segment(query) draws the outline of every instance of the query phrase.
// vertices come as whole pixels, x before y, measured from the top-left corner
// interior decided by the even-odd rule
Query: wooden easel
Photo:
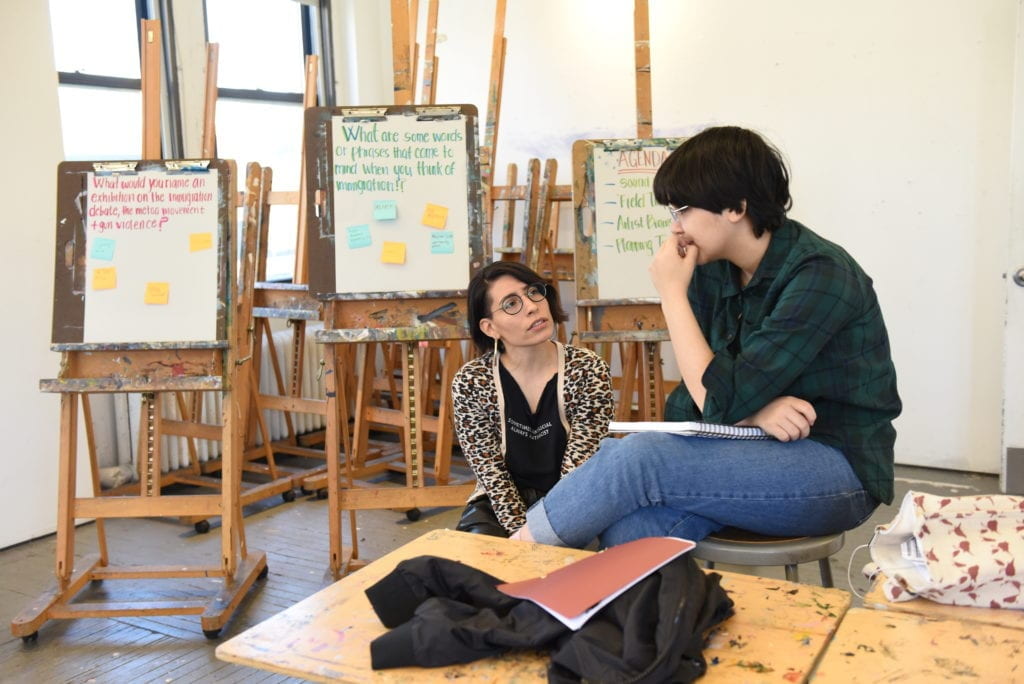
[[[339,351],[348,355],[348,362],[336,364],[339,369],[347,369],[343,379],[355,404],[351,413],[354,417],[352,440],[352,475],[357,482],[386,472],[406,472],[402,446],[370,439],[370,430],[389,431],[404,439],[401,416],[401,383],[404,372],[401,348],[383,341],[344,346]],[[392,19],[395,104],[412,104],[419,47],[415,40],[418,3],[414,0],[392,0]],[[428,7],[423,87],[422,95],[424,103],[433,104],[437,86],[438,60],[435,54],[438,8],[438,0],[430,0]],[[421,365],[424,403],[430,405],[433,393],[439,393],[438,384],[444,384],[443,372],[438,382],[431,381],[443,367],[439,359],[454,352],[450,347],[461,342],[429,342],[430,352]],[[435,442],[430,446],[450,453],[452,438],[450,424],[427,414],[422,439]],[[315,490],[318,495],[327,495],[327,472],[318,472],[304,479],[302,485],[305,490]],[[411,520],[419,517],[417,508],[402,507]],[[377,368],[378,353],[383,358],[382,368]],[[300,225],[300,236],[305,240],[305,231]],[[304,194],[299,202],[306,202]],[[350,370],[358,365],[356,372]]]
[[[595,179],[595,158],[597,154],[639,153],[656,150],[667,151],[675,148],[683,139],[579,140],[573,146],[574,190],[574,212],[576,227],[576,281],[579,339],[582,344],[618,346],[622,372],[616,388],[621,392],[616,411],[616,420],[661,420],[667,388],[661,372],[661,343],[670,340],[657,296],[627,296],[603,297],[600,291],[599,276],[599,249],[608,240],[600,240],[599,233],[615,222],[616,211],[601,203],[601,189]],[[634,411],[633,404],[634,391],[638,397]],[[654,168],[646,173],[653,178]]]
[[[579,340],[588,345],[615,345],[620,349],[621,378],[618,384],[620,395],[615,417],[619,420],[660,420],[663,416],[666,392],[661,367],[661,343],[670,340],[658,298],[601,298],[596,278],[598,249],[595,193],[592,167],[586,168],[591,155],[601,141],[577,141],[573,148],[573,199],[576,228],[575,258]],[[676,147],[681,139],[653,139],[651,93],[648,0],[634,0],[634,23],[637,117],[637,140],[607,141],[612,147],[620,146],[624,149],[642,149],[646,147]],[[638,396],[636,412],[631,408],[634,389]]]
[[[267,482],[247,485],[242,493],[242,506],[278,493],[287,501],[294,500],[296,486],[305,490],[318,489],[326,494],[326,465],[304,468],[278,464],[274,452],[307,458],[324,459],[324,451],[313,446],[323,440],[323,430],[299,436],[293,414],[300,413],[327,416],[326,400],[302,396],[302,380],[306,362],[307,322],[322,320],[322,304],[309,295],[305,222],[305,167],[301,164],[300,191],[272,191],[273,176],[271,168],[262,168],[259,200],[260,216],[256,249],[255,281],[251,298],[256,340],[252,352],[254,369],[243,470],[267,478]],[[270,211],[272,206],[298,206],[298,221],[293,278],[291,283],[268,282],[266,276]],[[208,58],[204,147],[213,150],[214,111],[216,100],[216,50],[212,49]],[[271,324],[272,319],[285,320],[293,332],[287,366],[283,371],[279,361]],[[303,107],[315,107],[317,96],[318,56],[306,56]],[[264,393],[260,388],[263,342],[267,344],[277,394]],[[286,433],[284,438],[273,440],[262,415],[265,410],[282,411]],[[212,459],[201,465],[203,474],[219,471],[221,465],[219,459]],[[258,444],[256,427],[263,442]]]
[[[189,465],[167,472],[162,478],[165,485],[180,484],[220,491],[222,480],[212,476],[222,471],[224,462],[222,457],[199,461],[196,445],[196,439],[220,441],[222,426],[202,423],[204,392],[173,392],[180,418],[168,418],[161,415],[158,427],[147,422],[146,428],[157,440],[163,436],[184,438],[189,454]],[[143,123],[143,157],[149,159],[160,159],[159,62],[160,58],[159,21],[144,21],[143,77],[142,84],[144,108]],[[246,452],[242,467],[243,471],[254,472],[267,479],[259,483],[244,481],[240,483],[239,500],[242,507],[280,493],[286,502],[294,499],[294,484],[290,475],[280,474],[274,461],[274,454],[268,442]],[[250,222],[249,231],[257,245],[266,226],[268,195],[270,191],[271,170],[250,167],[245,192],[239,195],[239,201],[245,203],[246,214]],[[219,45],[209,44],[207,48],[207,62],[202,149],[205,157],[215,157],[215,118]],[[268,434],[261,413],[249,411],[240,425],[243,434],[249,442],[256,433],[252,426],[259,426],[264,435]],[[253,283],[251,278],[240,284],[240,301],[245,302],[246,316],[251,317],[253,306]],[[193,524],[198,534],[210,531],[210,521],[203,514],[183,517],[183,522]],[[139,484],[133,483],[104,493],[114,495],[138,491]],[[259,345],[252,350],[253,368],[259,367]],[[154,397],[157,413],[161,413],[161,394]],[[258,379],[247,385],[255,392],[258,388]],[[266,459],[266,464],[253,462],[260,458]],[[87,407],[87,396],[82,400]]]
[[[59,378],[40,381],[41,390],[61,394],[61,423],[56,566],[56,588],[38,598],[11,622],[12,633],[28,641],[36,638],[39,626],[51,619],[153,615],[199,614],[205,635],[216,637],[252,584],[267,571],[265,553],[246,548],[239,501],[242,408],[237,399],[248,391],[249,359],[242,355],[248,347],[244,305],[234,294],[234,163],[195,159],[182,162],[80,162],[60,164],[59,174],[57,258],[53,350],[63,352]],[[77,199],[87,196],[88,179],[93,174],[206,173],[215,168],[218,174],[219,208],[217,237],[221,310],[217,318],[217,340],[141,343],[83,343],[86,315],[82,291],[88,296],[86,260],[87,209]],[[157,391],[222,391],[223,409],[224,479],[218,495],[161,496],[160,415],[153,402]],[[221,559],[217,565],[111,566],[103,526],[97,525],[99,553],[74,562],[75,519],[125,517],[220,515],[221,519]],[[90,453],[94,497],[76,497],[78,399],[97,392],[141,392],[147,428],[141,431],[140,492],[135,496],[100,496],[95,455]],[[190,577],[221,577],[224,587],[207,601],[194,599],[132,602],[105,601],[73,602],[75,597],[90,581],[124,579],[168,579]],[[251,260],[251,250],[242,254]]]
[[[475,107],[430,105],[350,108],[317,108],[306,112],[307,172],[312,180],[306,194],[313,209],[308,227],[311,244],[311,289],[325,303],[327,323],[315,338],[324,345],[328,391],[327,480],[330,521],[332,575],[339,576],[348,561],[341,548],[340,512],[362,509],[462,505],[473,490],[474,484],[454,484],[450,474],[451,438],[449,385],[462,361],[461,344],[467,337],[465,290],[416,290],[406,287],[388,292],[352,292],[349,286],[339,286],[339,277],[351,284],[409,282],[401,279],[408,267],[388,271],[374,266],[381,242],[361,249],[349,243],[345,226],[370,221],[379,240],[408,240],[413,250],[409,256],[420,270],[407,273],[432,273],[446,284],[468,282],[471,271],[483,265],[480,225],[482,217],[475,152]],[[339,165],[333,156],[335,126],[391,132],[441,132],[459,134],[454,153],[461,149],[468,187],[454,188],[448,181],[443,199],[453,213],[449,225],[459,226],[459,235],[467,234],[469,244],[458,249],[459,262],[428,256],[417,239],[432,235],[432,228],[420,224],[421,202],[430,202],[419,190],[384,190],[367,196],[338,189],[346,206],[336,205],[334,174]],[[343,386],[336,382],[347,345],[386,343],[398,350],[402,379],[400,409],[371,405],[373,353],[367,352],[359,375],[351,450],[342,465],[336,444],[344,441],[348,415]],[[402,435],[403,459],[392,468],[405,473],[406,486],[376,486],[360,478],[369,474],[365,438],[369,424],[394,426]],[[445,342],[438,395],[428,395],[424,381],[433,343]],[[395,217],[379,220],[368,218],[372,212],[366,204],[379,196],[404,201]],[[347,257],[362,260],[364,275],[357,282],[346,269],[336,270],[341,248]],[[435,434],[433,469],[424,460],[425,434]],[[427,395],[439,405],[437,417],[428,414]],[[429,269],[434,264],[446,264],[447,272]],[[412,188],[420,176],[415,175],[409,179]],[[465,273],[449,272],[455,264]],[[469,263],[461,262],[462,254],[469,254]],[[341,172],[340,179],[356,179]],[[358,556],[354,543],[352,559]]]
[[[309,458],[324,458],[324,452],[313,447],[317,437],[300,438],[293,422],[293,413],[309,413],[326,417],[327,408],[325,400],[302,397],[301,382],[306,363],[305,353],[306,327],[310,321],[322,320],[322,306],[308,291],[308,267],[307,244],[304,226],[307,207],[304,198],[306,180],[304,163],[300,167],[300,186],[298,192],[274,192],[269,188],[272,181],[269,170],[265,179],[267,203],[257,251],[257,281],[254,294],[254,315],[258,338],[266,341],[270,354],[277,394],[264,394],[257,383],[253,388],[252,415],[259,415],[266,409],[282,411],[287,432],[283,439],[271,440],[269,431],[263,430],[263,445],[271,451]],[[270,210],[273,205],[298,205],[298,217],[294,268],[292,283],[266,282],[266,268]],[[326,465],[312,468],[286,468],[275,464],[271,455],[266,468],[273,479],[289,478],[292,487],[306,487],[308,479],[326,471]],[[278,361],[271,325],[271,319],[285,320],[292,329],[292,338],[287,375],[283,374]],[[316,106],[318,60],[317,56],[306,56],[303,109]],[[247,460],[264,457],[263,447],[255,445],[256,433],[251,431],[247,438]],[[257,368],[261,367],[262,345],[258,344],[254,351]]]
[[[189,456],[189,465],[160,474],[161,486],[184,485],[220,490],[222,481],[207,475],[222,468],[221,458],[200,464],[195,439],[221,440],[222,426],[201,423],[203,391],[177,391],[153,394],[145,398],[141,413],[143,426],[140,430],[140,444],[145,444],[142,435],[148,435],[158,441],[163,435],[184,437]],[[141,24],[142,52],[141,84],[143,108],[142,159],[157,160],[162,158],[160,133],[161,123],[160,93],[161,89],[160,67],[162,50],[160,21],[144,19]],[[216,96],[216,68],[218,51],[216,43],[208,46],[208,73],[204,117],[203,158],[214,158],[214,107]],[[284,490],[278,483],[271,482],[267,485],[242,487],[241,502],[243,506]],[[97,468],[97,456],[94,442],[89,394],[83,394],[81,398],[86,427],[87,446],[93,468]],[[136,495],[141,491],[141,472],[136,472],[140,480],[101,492],[107,496]],[[181,419],[164,418],[161,407],[163,394],[173,395]],[[197,532],[204,533],[210,530],[209,522],[204,515],[183,516],[182,521],[194,525]],[[241,298],[251,303],[251,290]],[[254,206],[246,208],[250,213],[259,209]],[[102,519],[96,523],[102,527]]]
[[[204,439],[216,441],[220,439],[221,426],[201,423],[204,392],[175,392],[181,418],[177,420],[162,417],[157,435],[178,436],[186,439],[191,457],[189,467],[174,471],[174,482],[219,490],[223,480],[210,476],[223,470],[224,462],[222,457],[200,462],[196,455],[195,439]],[[295,500],[294,485],[290,477],[278,473],[271,447],[266,439],[255,456],[251,450],[244,453],[242,471],[254,472],[267,479],[259,483],[240,481],[239,500],[242,507],[280,493],[285,501]],[[249,165],[244,192],[239,197],[245,208],[247,238],[252,240],[252,253],[259,255],[258,247],[264,242],[271,177],[270,169],[263,169],[257,165]],[[204,154],[212,156],[216,153],[215,121],[219,48],[218,44],[208,44],[202,146]],[[252,326],[255,277],[260,261],[253,263],[246,262],[239,281],[240,300],[244,308],[245,330]],[[258,427],[263,435],[268,434],[261,412],[249,411],[243,415],[240,425],[248,443]],[[245,357],[252,357],[250,367],[255,374],[259,365],[260,349],[250,334],[246,339]],[[183,520],[193,524],[198,533],[207,533],[210,528],[209,520],[201,516],[191,516]],[[246,380],[250,395],[258,390],[258,375]],[[265,458],[266,464],[254,462],[257,458]]]

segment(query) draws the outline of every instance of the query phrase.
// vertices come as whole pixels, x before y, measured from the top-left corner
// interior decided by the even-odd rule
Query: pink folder
[[[612,547],[540,577],[518,582],[501,584],[496,587],[508,595],[532,601],[543,608],[571,629],[578,629],[598,610],[640,580],[694,547],[695,542],[673,537],[648,537]]]

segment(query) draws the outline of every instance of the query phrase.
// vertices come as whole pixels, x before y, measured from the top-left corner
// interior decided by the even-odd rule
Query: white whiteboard
[[[335,291],[341,293],[363,293],[465,289],[470,277],[470,219],[467,198],[468,177],[467,116],[422,120],[414,115],[397,114],[375,121],[347,121],[341,116],[331,117],[332,148],[331,152],[335,253]]]
[[[594,199],[597,252],[598,291],[602,299],[657,297],[657,292],[646,273],[655,252],[668,236],[671,222],[668,210],[655,201],[653,191],[653,176],[671,150],[663,145],[630,149],[608,149],[597,147],[593,149]]]
[[[124,175],[102,175],[89,172],[83,205],[86,213],[86,269],[83,338],[84,343],[188,342],[217,340],[218,268],[221,249],[218,210],[218,169],[203,172],[176,174],[156,170]]]

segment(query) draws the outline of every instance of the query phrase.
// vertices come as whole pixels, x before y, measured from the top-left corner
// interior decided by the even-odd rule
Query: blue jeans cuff
[[[549,545],[560,546],[568,546],[555,532],[551,526],[544,505],[543,499],[529,509],[526,513],[527,524],[530,532],[536,542]]]

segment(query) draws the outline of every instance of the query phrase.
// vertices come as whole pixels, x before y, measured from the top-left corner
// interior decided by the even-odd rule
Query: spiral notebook
[[[771,436],[759,427],[748,427],[693,421],[666,421],[648,422],[612,421],[609,425],[609,431],[613,433],[640,432],[663,432],[682,435],[715,438],[763,440],[771,439]]]

